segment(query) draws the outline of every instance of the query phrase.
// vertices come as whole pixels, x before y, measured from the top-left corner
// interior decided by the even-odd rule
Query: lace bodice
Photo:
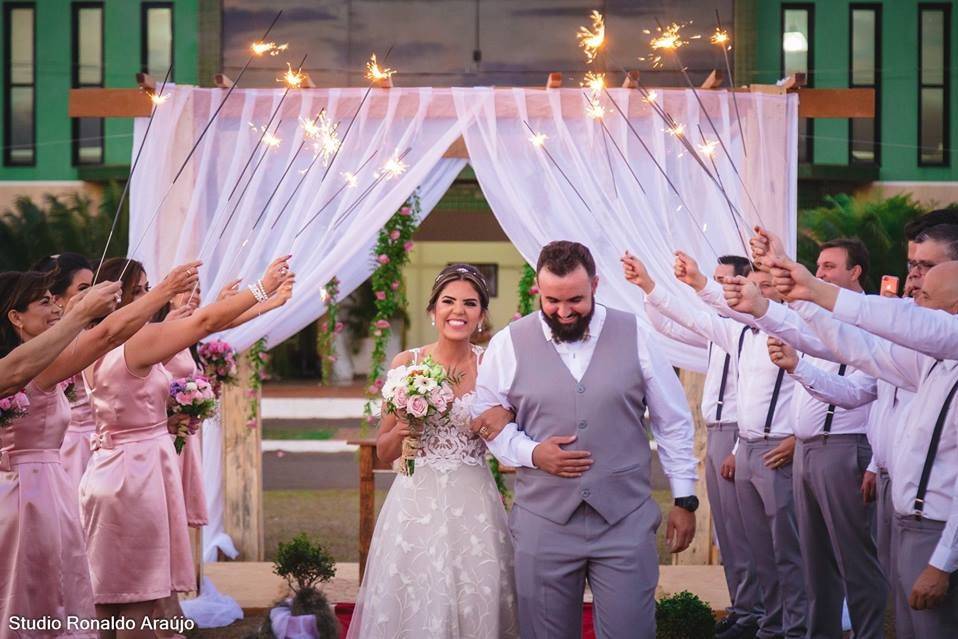
[[[473,390],[454,400],[451,410],[446,416],[427,419],[422,440],[422,445],[416,460],[416,465],[427,465],[443,472],[451,471],[460,464],[475,465],[483,465],[486,448],[481,438],[471,433],[469,429],[471,407],[475,397]],[[419,361],[420,353],[418,348],[412,350],[414,363]],[[473,346],[478,359],[482,352],[480,348]]]

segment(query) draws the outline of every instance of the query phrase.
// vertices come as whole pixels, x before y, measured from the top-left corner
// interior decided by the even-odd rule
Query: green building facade
[[[161,82],[172,62],[172,82],[197,84],[200,47],[199,0],[152,1],[128,0],[77,1],[63,0],[12,1],[0,0],[0,47],[0,85],[3,93],[0,106],[3,152],[0,162],[0,187],[7,192],[34,182],[98,181],[110,178],[124,178],[129,170],[132,142],[132,120],[127,118],[97,119],[77,119],[68,117],[69,89],[83,87],[123,88],[136,86],[135,74],[144,70]]]
[[[844,0],[793,2],[778,0],[742,0],[736,3],[736,24],[740,46],[746,49],[738,62],[739,82],[771,83],[795,71],[807,73],[809,87],[873,87],[876,91],[876,120],[821,119],[800,123],[800,177],[805,180],[836,181],[864,185],[874,181],[942,199],[958,200],[958,87],[955,76],[958,29],[958,2],[923,2],[915,0],[886,0],[882,2],[851,2]]]

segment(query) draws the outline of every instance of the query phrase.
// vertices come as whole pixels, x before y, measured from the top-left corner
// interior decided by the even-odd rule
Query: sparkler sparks
[[[724,46],[729,43],[730,37],[727,31],[719,28],[716,28],[710,39],[711,44],[719,46]]]
[[[388,179],[397,177],[405,172],[408,166],[400,157],[393,155],[383,166],[379,174]]]
[[[655,102],[658,96],[657,92],[653,90],[649,90],[646,95],[643,99],[643,101],[650,104]]]
[[[379,81],[389,79],[396,71],[387,67],[380,67],[377,61],[376,55],[374,52],[371,56],[369,61],[366,66],[366,78],[371,81]]]
[[[587,98],[587,105],[585,109],[585,115],[589,118],[595,120],[601,120],[609,110],[600,104],[597,98]]]
[[[681,123],[676,123],[662,130],[678,138],[683,136],[685,133],[685,125]]]
[[[712,157],[715,155],[718,144],[718,140],[714,140],[710,141],[705,141],[704,143],[697,146],[699,152],[708,157]]]
[[[328,166],[331,158],[339,149],[341,142],[337,134],[338,124],[334,124],[326,115],[325,110],[312,120],[300,119],[304,132],[305,137],[313,141],[313,149],[315,155],[322,158],[324,166]]]
[[[288,70],[281,76],[277,78],[277,82],[283,82],[290,88],[300,88],[305,80],[305,74],[298,70],[294,71],[291,67],[290,63],[287,62]]]
[[[548,137],[546,134],[539,132],[541,133],[535,133],[528,138],[535,148],[539,148],[543,147]]]
[[[605,31],[604,18],[600,12],[593,10],[590,16],[592,23],[591,29],[584,26],[580,26],[576,36],[579,42],[579,47],[582,48],[588,63],[592,63],[596,57],[600,48],[604,45],[605,39]]]
[[[257,41],[252,44],[250,48],[253,54],[260,56],[267,54],[271,56],[275,56],[288,49],[288,43],[284,43],[278,46],[275,42],[267,42]]]
[[[162,94],[154,92],[147,92],[153,105],[159,106],[165,103],[169,98],[169,94]]]
[[[606,86],[605,73],[595,73],[589,70],[584,77],[583,81],[580,85],[588,88],[593,95],[600,93]]]
[[[688,44],[688,40],[700,39],[701,35],[696,35],[690,36],[687,41],[681,33],[682,29],[686,27],[688,23],[676,23],[674,22],[666,27],[657,27],[655,32],[647,30],[642,30],[645,34],[653,36],[650,42],[651,53],[647,58],[639,58],[650,62],[653,68],[660,68],[663,64],[663,57],[660,51],[674,51]]]
[[[358,177],[354,173],[346,171],[348,172],[342,172],[341,175],[343,177],[347,187],[350,188],[355,188],[358,184]]]
[[[274,135],[272,132],[266,131],[263,135],[262,141],[268,148],[275,149],[281,144],[282,140]]]

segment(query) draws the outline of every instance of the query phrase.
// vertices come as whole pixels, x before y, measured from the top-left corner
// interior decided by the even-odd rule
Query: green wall
[[[0,181],[27,180],[79,180],[78,168],[72,165],[71,122],[68,116],[68,94],[71,84],[71,27],[72,13],[70,0],[39,0],[35,2],[36,166],[8,167],[0,165]],[[107,88],[136,87],[135,74],[140,70],[141,46],[141,2],[134,0],[104,0],[104,83]],[[198,30],[198,0],[174,0],[174,39],[175,81],[186,84],[197,84]],[[129,166],[132,144],[132,119],[106,119],[104,128],[105,142],[104,166]],[[4,65],[0,65],[0,87],[3,83]],[[87,171],[95,167],[85,166],[80,170]],[[0,124],[3,105],[0,99]]]
[[[881,46],[881,163],[879,178],[883,181],[946,181],[958,179],[958,153],[951,151],[950,167],[918,167],[918,137],[918,2],[914,0],[886,0],[877,3],[882,9]],[[747,3],[748,12],[754,15],[754,54],[751,58],[751,82],[772,83],[778,79],[781,66],[781,14],[783,5],[802,4],[814,5],[814,41],[810,65],[814,72],[814,87],[848,87],[850,4],[847,0],[822,0],[800,3],[777,0],[759,0]],[[814,127],[814,163],[848,165],[848,120],[816,119]],[[958,80],[956,76],[958,48],[958,2],[952,2],[950,33],[951,44],[950,131],[950,148],[958,149]]]

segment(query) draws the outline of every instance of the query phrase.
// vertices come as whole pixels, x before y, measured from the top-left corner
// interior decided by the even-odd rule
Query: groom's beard
[[[543,310],[543,316],[552,333],[553,337],[556,342],[573,342],[580,341],[585,337],[595,310],[595,305],[594,300],[589,312],[585,315],[576,314],[577,320],[570,324],[566,324],[559,321],[558,315],[549,315]],[[540,302],[540,310],[542,310],[541,300]]]

